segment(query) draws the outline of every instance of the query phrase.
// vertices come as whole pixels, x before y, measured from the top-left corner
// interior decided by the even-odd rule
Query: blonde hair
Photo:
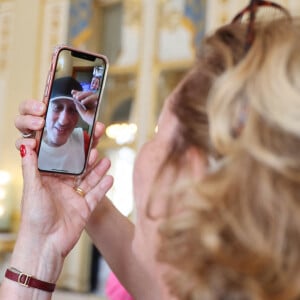
[[[299,298],[300,294],[300,120],[300,26],[299,19],[293,21],[279,20],[257,26],[254,43],[243,61],[220,78],[209,98],[209,108],[210,134],[214,147],[225,157],[219,164],[218,169],[210,172],[205,180],[194,187],[196,193],[193,199],[182,196],[180,204],[184,209],[168,218],[161,226],[162,243],[158,258],[174,266],[179,271],[167,276],[171,291],[180,299],[199,299],[212,300],[221,299],[290,300]],[[238,136],[231,134],[237,126],[241,127]]]
[[[171,167],[174,171],[173,176],[174,181],[176,181],[176,176],[181,169],[184,152],[191,146],[199,152],[204,158],[217,155],[212,147],[209,135],[209,125],[207,107],[207,102],[209,93],[216,79],[227,70],[237,64],[244,55],[244,46],[246,29],[244,24],[236,23],[223,26],[207,37],[203,40],[198,50],[195,64],[183,78],[176,88],[176,92],[170,103],[170,109],[177,119],[178,123],[175,134],[169,146],[168,152],[156,175],[156,180],[152,187],[152,192],[148,201],[146,211],[149,218],[158,217],[153,210],[155,198],[161,199],[161,195],[156,198],[157,191],[161,192],[157,185],[159,185],[160,179],[167,167]],[[175,190],[170,189],[165,198],[172,197],[172,194],[177,194],[177,190],[181,190],[182,186],[186,187],[186,183],[182,182]],[[166,206],[167,210],[171,209],[172,205]],[[171,205],[171,200],[166,202]]]

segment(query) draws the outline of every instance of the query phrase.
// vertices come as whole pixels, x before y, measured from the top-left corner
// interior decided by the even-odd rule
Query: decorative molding
[[[182,25],[181,20],[182,22],[182,16],[184,1],[183,1],[161,0],[159,4],[159,28],[171,31],[175,30]]]
[[[125,0],[123,1],[124,11],[124,20],[125,26],[140,26],[141,22],[142,14],[142,10],[141,1],[139,0]]]
[[[14,17],[15,17],[14,13],[15,5],[14,1],[5,1],[0,3],[0,37],[1,35],[0,44],[0,77],[2,77],[5,73],[7,69],[9,58],[10,49],[12,44],[13,35]]]
[[[97,4],[98,3],[101,6],[108,6],[121,3],[123,1],[121,0],[95,0]]]
[[[138,64],[141,41],[141,37],[140,33],[141,31],[142,9],[142,4],[140,0],[123,0],[123,6],[124,12],[121,30],[121,52],[116,62],[116,65],[121,66],[130,66]]]
[[[160,0],[159,2],[158,25],[158,44],[159,44],[157,56],[159,62],[178,61],[192,60],[195,55],[195,36],[199,30],[198,23],[200,20],[190,20],[186,10],[187,8],[191,9],[187,12],[196,11],[194,6],[196,5],[194,1],[180,0]],[[198,4],[202,6],[202,2],[198,1]],[[197,21],[197,25],[193,23],[193,21]],[[178,47],[178,41],[180,41],[180,47]]]
[[[42,34],[40,42],[41,55],[40,60],[40,80],[39,87],[40,95],[42,95],[44,91],[44,87],[46,78],[49,68],[53,51],[56,45],[66,43],[67,41],[69,18],[69,0],[46,0],[44,2],[41,21]]]

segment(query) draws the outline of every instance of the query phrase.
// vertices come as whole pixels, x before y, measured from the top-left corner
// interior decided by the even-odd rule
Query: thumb
[[[35,151],[27,145],[22,144],[20,147],[20,154],[22,158],[22,171],[23,175],[24,183],[30,184],[31,182],[34,183],[39,175],[38,169],[37,166],[37,155]]]

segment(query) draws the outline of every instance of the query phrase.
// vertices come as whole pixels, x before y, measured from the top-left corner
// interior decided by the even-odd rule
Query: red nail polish
[[[20,153],[21,157],[24,157],[26,154],[26,149],[25,145],[22,144],[20,147]]]

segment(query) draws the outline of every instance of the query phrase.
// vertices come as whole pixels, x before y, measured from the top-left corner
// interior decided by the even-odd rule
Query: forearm
[[[132,243],[134,235],[135,226],[130,220],[119,212],[108,199],[104,199],[98,206],[87,224],[87,231],[94,243],[110,266],[112,270],[124,286],[132,295],[136,299],[154,299],[150,297],[146,297],[146,293],[151,292],[145,288],[151,285],[151,279],[144,266],[137,260],[135,255],[132,250]]]
[[[52,283],[56,282],[61,271],[63,262],[63,258],[58,256],[48,247],[47,243],[30,241],[24,236],[20,234],[15,246],[10,262],[10,266],[19,270],[40,280]],[[2,281],[0,289],[0,299],[21,300],[48,300],[52,298],[52,293],[35,288],[23,286],[17,282],[4,278]]]

